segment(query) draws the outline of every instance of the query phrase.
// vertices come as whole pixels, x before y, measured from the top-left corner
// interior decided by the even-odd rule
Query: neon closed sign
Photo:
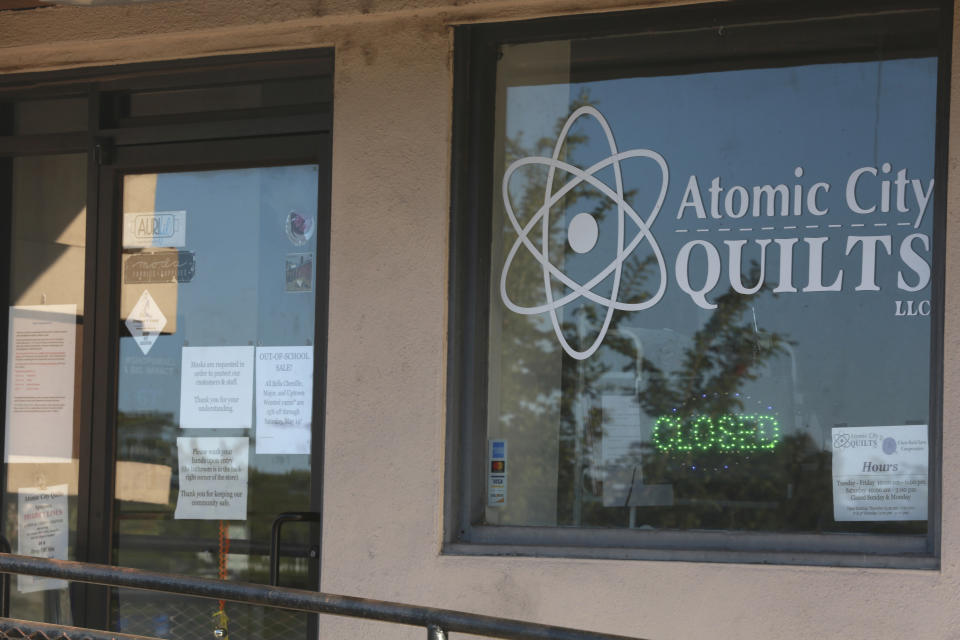
[[[780,441],[780,433],[779,422],[775,415],[750,414],[746,415],[723,415],[719,416],[701,415],[682,417],[678,415],[665,415],[658,418],[653,427],[652,438],[655,448],[661,452],[725,452],[729,453],[770,450],[774,449]]]

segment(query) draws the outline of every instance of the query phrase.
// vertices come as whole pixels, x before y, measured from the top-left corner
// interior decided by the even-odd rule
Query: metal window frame
[[[948,0],[856,2],[788,2],[781,0],[747,0],[512,22],[460,26],[455,30],[449,284],[446,461],[445,475],[443,553],[451,555],[656,560],[913,569],[938,569],[940,565],[941,528],[943,351],[948,128],[953,18],[953,4]],[[930,445],[928,531],[926,536],[859,534],[792,534],[726,531],[647,531],[588,528],[483,525],[486,434],[489,296],[493,149],[497,62],[499,45],[601,36],[674,32],[729,24],[792,23],[829,16],[872,16],[918,9],[938,11],[939,25],[936,121],[934,215],[932,247],[930,381]]]

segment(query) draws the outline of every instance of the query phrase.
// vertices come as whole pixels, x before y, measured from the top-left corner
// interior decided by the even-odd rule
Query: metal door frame
[[[322,513],[323,466],[328,306],[333,51],[324,49],[257,55],[221,56],[174,63],[152,63],[83,70],[2,77],[0,81],[0,250],[10,249],[12,157],[23,155],[86,153],[88,157],[86,250],[81,394],[80,459],[76,559],[111,564],[118,376],[120,266],[119,197],[123,174],[131,172],[193,170],[310,163],[319,165],[316,256],[313,409],[310,510]],[[17,136],[13,130],[13,104],[18,100],[83,96],[88,100],[88,128],[86,132]],[[196,94],[215,87],[248,85],[284,81],[293,102],[246,108],[218,109],[215,96],[198,108]],[[71,585],[71,605],[76,623],[105,629],[109,623],[109,589],[91,585]],[[169,113],[138,116],[130,106],[138,96],[148,96]],[[0,262],[0,293],[9,297],[10,261]],[[320,588],[319,553],[311,565],[310,582]],[[185,93],[194,95],[191,109],[177,112],[177,102]],[[0,403],[5,402],[6,368],[0,366]],[[312,524],[311,539],[319,546],[322,525]],[[0,359],[6,361],[7,340],[0,340]],[[0,488],[5,496],[6,468],[0,472]],[[6,314],[0,314],[0,331],[8,330]],[[307,632],[315,635],[316,619],[313,615]]]

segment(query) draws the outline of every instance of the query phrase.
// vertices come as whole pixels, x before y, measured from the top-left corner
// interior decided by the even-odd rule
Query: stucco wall
[[[447,263],[452,70],[451,24],[542,16],[582,9],[584,2],[536,0],[186,0],[129,6],[85,8],[63,7],[0,14],[0,73],[316,46],[336,47],[331,262],[323,586],[324,591],[459,609],[652,638],[960,638],[960,471],[949,462],[960,456],[960,297],[960,225],[948,224],[944,400],[943,541],[941,571],[902,571],[720,564],[496,557],[441,556],[445,414]],[[425,631],[325,618],[324,637],[422,638]],[[950,155],[950,211],[960,206],[960,144],[953,142]],[[954,72],[951,130],[960,132],[960,80]],[[593,0],[590,7],[615,9],[641,4],[614,0]]]

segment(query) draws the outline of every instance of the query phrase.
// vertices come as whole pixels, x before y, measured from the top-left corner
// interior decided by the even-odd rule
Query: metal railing
[[[446,640],[448,632],[456,632],[512,640],[641,640],[628,637],[449,610],[250,583],[223,581],[177,574],[162,573],[107,565],[48,559],[0,553],[0,573],[15,573],[116,587],[131,588],[207,598],[319,614],[330,614],[426,628],[428,640]],[[113,634],[109,637],[123,638],[122,634]]]

